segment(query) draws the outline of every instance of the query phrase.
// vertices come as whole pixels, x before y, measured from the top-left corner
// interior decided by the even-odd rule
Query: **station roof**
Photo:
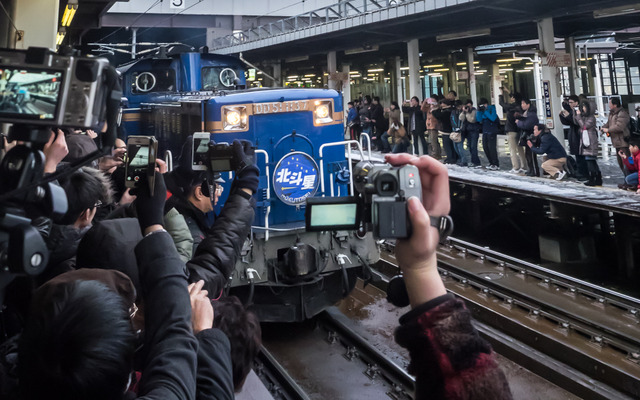
[[[472,0],[461,4],[449,6],[430,11],[380,21],[314,35],[300,35],[300,39],[253,48],[238,46],[246,57],[255,60],[291,59],[298,56],[323,55],[330,51],[350,51],[356,48],[378,47],[377,51],[368,54],[364,52],[341,56],[341,61],[372,59],[378,59],[406,54],[406,47],[402,44],[411,39],[420,38],[420,51],[439,55],[445,54],[453,49],[527,41],[538,37],[536,21],[548,17],[554,18],[555,37],[585,37],[603,32],[612,32],[640,26],[640,14],[634,13],[596,18],[594,12],[633,5],[636,9],[640,9],[639,1],[609,0],[584,0],[578,3],[549,0],[524,1],[520,0]],[[490,29],[488,34],[457,39],[436,40],[443,35],[458,35],[464,32]]]

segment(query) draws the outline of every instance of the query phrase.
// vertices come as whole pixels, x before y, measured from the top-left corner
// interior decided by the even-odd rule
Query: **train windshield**
[[[234,69],[227,67],[206,67],[202,69],[202,90],[208,91],[212,90],[233,88],[236,83],[238,76]]]
[[[132,75],[132,80],[131,84],[132,88],[132,93],[137,94],[141,94],[153,92],[177,91],[176,80],[176,75],[174,69],[153,69],[152,71],[136,72]]]

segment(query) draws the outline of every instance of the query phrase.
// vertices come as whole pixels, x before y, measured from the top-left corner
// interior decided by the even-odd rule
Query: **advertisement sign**
[[[301,152],[293,152],[284,156],[278,163],[273,174],[273,185],[276,196],[284,203],[289,205],[296,206],[303,205],[308,197],[314,196],[319,186],[319,173],[317,164],[308,154]]]

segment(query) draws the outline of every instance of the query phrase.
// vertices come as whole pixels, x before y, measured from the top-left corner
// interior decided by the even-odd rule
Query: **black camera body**
[[[242,169],[242,160],[237,159],[233,150],[232,146],[225,142],[215,143],[211,142],[210,135],[207,131],[204,133],[194,133],[192,138],[193,142],[192,147],[192,161],[191,165],[193,170],[198,171],[208,171],[215,172],[236,171]],[[255,147],[251,147],[245,150],[245,155],[253,157],[255,154]]]
[[[357,230],[364,232],[372,231],[375,238],[386,239],[394,239],[408,238],[411,234],[411,226],[407,208],[407,202],[409,198],[414,196],[422,200],[422,188],[417,167],[410,165],[396,167],[386,164],[373,164],[367,161],[361,161],[354,167],[353,176],[353,183],[358,196],[350,197],[340,197],[308,198],[306,212],[306,227],[308,231]]]
[[[239,161],[235,159],[232,147],[227,142],[222,143],[210,144],[208,153],[210,166],[212,171],[220,172],[227,171],[232,171],[236,170],[239,164]]]

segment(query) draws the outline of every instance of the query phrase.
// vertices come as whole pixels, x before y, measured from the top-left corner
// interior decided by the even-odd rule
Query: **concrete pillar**
[[[282,65],[280,59],[279,61],[272,64],[273,75],[272,75],[275,79],[275,81],[272,81],[272,87],[279,87],[283,86],[282,83]]]
[[[396,98],[399,105],[402,105],[403,101],[406,100],[403,95],[402,82],[402,69],[401,71],[402,63],[400,57],[395,57],[395,82]],[[402,107],[400,108],[401,116],[401,121],[403,120]]]
[[[345,120],[346,122],[346,117],[348,113],[348,102],[352,100],[351,94],[350,75],[350,64],[342,64],[342,71],[346,77],[346,81],[342,82],[343,105],[344,111]]]
[[[452,54],[451,53],[448,57],[449,63],[448,70],[449,68],[448,75],[449,86],[448,91],[454,90],[457,94],[458,92],[457,81],[457,69],[455,56],[454,58]]]
[[[420,71],[419,58],[419,39],[411,39],[407,44],[408,59],[409,75],[407,79],[409,80],[409,84],[407,85],[409,89],[409,93],[407,97],[411,97],[416,96],[420,98],[422,92],[420,88],[420,76],[419,69]]]
[[[595,54],[594,56],[596,60],[595,69],[595,77],[594,88],[596,99],[596,105],[599,116],[604,116],[604,110],[603,91],[601,75],[600,60],[599,55]]]
[[[542,81],[541,64],[541,60],[537,52],[534,56],[534,86],[536,103],[536,107],[538,111],[538,116],[541,117],[542,115],[541,113],[543,109],[542,93],[542,89],[541,85]]]
[[[502,78],[500,73],[498,64],[492,64],[491,69],[491,80],[490,84],[491,94],[491,102],[496,108],[496,112],[501,119],[503,115],[503,109],[501,108],[499,99],[502,94],[500,87],[502,86]]]
[[[331,74],[337,73],[337,58],[336,51],[332,51],[327,53],[327,73],[329,74],[328,83],[328,88],[331,89],[338,90],[339,82],[331,78]]]
[[[477,108],[478,103],[476,83],[475,69],[474,62],[474,56],[473,47],[468,47],[467,50],[467,61],[468,65],[469,81],[470,97]]]
[[[16,26],[23,34],[19,37],[13,37],[11,41],[11,45],[15,44],[15,48],[20,49],[25,49],[29,47],[43,47],[55,50],[59,23],[58,19],[59,11],[59,2],[48,0],[31,0],[29,1],[16,1],[13,19]],[[82,3],[78,7],[81,12]]]
[[[548,89],[551,105],[550,110],[539,110],[546,124],[554,135],[562,143],[564,143],[564,136],[563,127],[559,117],[561,109],[561,94],[559,89],[559,85],[556,67],[541,66],[543,86],[545,81],[548,82]],[[554,31],[552,18],[546,18],[537,22],[540,51],[543,53],[555,51]]]
[[[577,61],[576,46],[574,37],[566,37],[565,40],[565,47],[566,51],[570,54],[571,58],[571,67],[569,67],[569,81],[571,93],[572,94],[578,95],[580,90],[581,83],[580,72],[580,67]]]

